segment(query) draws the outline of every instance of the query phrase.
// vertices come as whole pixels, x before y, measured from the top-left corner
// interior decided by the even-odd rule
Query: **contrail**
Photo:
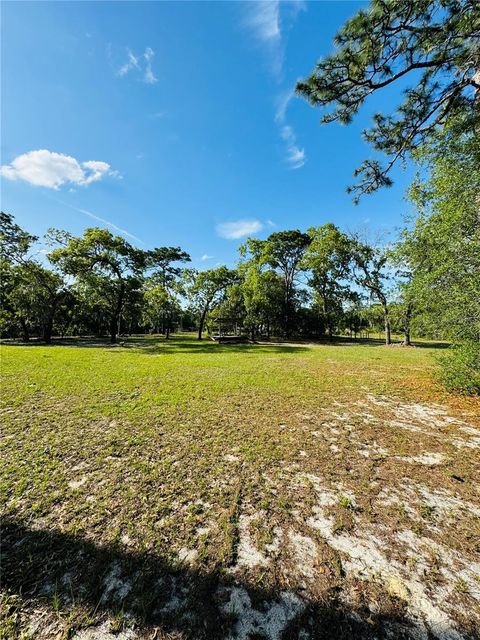
[[[52,198],[54,200],[59,203],[83,214],[104,224],[117,231],[123,235],[133,239],[142,244],[145,243],[139,238],[126,230],[119,227],[113,223],[95,214],[90,211],[76,207],[58,199]]]

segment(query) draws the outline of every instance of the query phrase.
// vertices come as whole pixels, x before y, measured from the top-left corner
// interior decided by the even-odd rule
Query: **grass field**
[[[44,638],[86,640],[193,638],[234,638],[258,640],[333,638],[480,638],[480,484],[480,401],[447,395],[433,382],[434,349],[425,344],[415,349],[387,348],[379,344],[275,344],[224,346],[187,336],[165,341],[153,338],[129,339],[123,347],[79,340],[51,346],[2,346],[3,419],[0,475],[3,512],[1,638]]]

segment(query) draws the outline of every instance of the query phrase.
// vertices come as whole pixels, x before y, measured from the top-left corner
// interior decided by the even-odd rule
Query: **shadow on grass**
[[[142,336],[121,336],[116,344],[112,344],[108,338],[80,337],[55,338],[50,346],[37,339],[33,339],[28,342],[13,340],[2,340],[2,345],[7,346],[12,345],[28,347],[47,347],[98,348],[122,351],[131,350],[153,355],[190,353],[195,354],[236,353],[292,353],[306,351],[312,346],[352,347],[365,346],[385,347],[385,341],[380,338],[353,338],[337,336],[331,340],[302,338],[260,340],[254,343],[234,344],[218,344],[207,337],[200,341],[191,335],[181,335],[175,334],[168,341],[163,337],[146,335]],[[451,346],[448,342],[413,341],[413,348],[438,349],[447,349]],[[388,348],[404,348],[399,342],[395,342]]]
[[[286,344],[292,344],[296,346],[313,346],[318,345],[338,347],[356,347],[360,346],[381,347],[387,347],[384,338],[352,338],[345,336],[335,336],[331,339],[326,338],[318,339],[301,338],[288,340],[284,339],[273,339],[270,341],[261,341],[258,343],[263,345],[274,344],[279,345]],[[446,349],[451,346],[449,342],[431,341],[413,341],[411,347],[404,347],[400,340],[395,340],[387,348],[417,348],[440,349]]]
[[[71,637],[78,628],[95,624],[112,617],[121,623],[127,616],[144,638],[168,638],[172,637],[211,640],[236,637],[253,640],[343,639],[418,638],[419,629],[403,613],[403,605],[396,599],[383,609],[377,605],[373,611],[366,605],[355,608],[346,605],[340,588],[332,589],[327,600],[316,602],[305,597],[304,591],[288,592],[274,588],[264,589],[234,580],[233,576],[219,570],[197,570],[170,563],[151,553],[137,553],[113,546],[100,546],[79,536],[57,531],[32,529],[19,520],[7,519],[3,522],[2,559],[2,590],[17,601],[15,606],[39,613],[69,622],[66,637]],[[448,631],[438,627],[434,630],[439,637],[451,637]],[[39,626],[34,637],[44,637]],[[464,629],[462,638],[474,638]]]
[[[33,348],[41,346],[46,347],[97,348],[113,350],[119,352],[130,350],[152,355],[188,353],[195,354],[238,353],[293,353],[307,350],[307,346],[301,344],[281,343],[255,343],[233,344],[219,344],[207,338],[200,341],[190,336],[180,336],[176,335],[167,340],[163,337],[139,336],[120,337],[117,343],[113,344],[106,338],[78,337],[57,338],[53,340],[51,345],[47,345],[39,340],[32,340],[28,342],[12,341],[5,341],[1,344],[6,346],[13,345]]]

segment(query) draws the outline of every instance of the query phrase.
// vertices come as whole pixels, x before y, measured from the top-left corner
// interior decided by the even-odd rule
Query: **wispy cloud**
[[[292,169],[299,169],[306,163],[306,154],[305,150],[297,145],[297,139],[296,134],[292,126],[287,123],[287,112],[290,102],[294,97],[293,91],[289,91],[279,96],[276,107],[274,120],[279,127],[280,135],[285,144],[285,160],[288,166]]]
[[[295,133],[291,126],[285,124],[281,129],[281,138],[285,141],[286,149],[286,161],[290,168],[295,169],[301,168],[306,163],[306,156],[305,151],[297,146]]]
[[[259,220],[253,219],[241,219],[241,220],[226,222],[218,224],[216,227],[217,234],[221,237],[227,239],[239,239],[243,237],[257,233],[262,230],[264,225]]]
[[[246,24],[253,32],[256,38],[261,44],[269,61],[270,71],[279,82],[282,78],[285,53],[285,40],[284,35],[293,25],[299,13],[307,8],[302,0],[286,0],[282,2],[278,0],[259,0],[248,3]],[[298,146],[294,129],[288,124],[286,119],[288,106],[294,96],[293,91],[289,90],[280,94],[277,98],[274,119],[279,128],[279,132],[285,144],[285,159],[288,166],[293,169],[301,168],[306,162],[306,151]]]
[[[139,69],[139,62],[138,57],[134,55],[130,49],[127,49],[127,53],[128,59],[126,63],[119,68],[117,75],[121,77],[126,75],[130,71],[133,69]]]
[[[285,0],[281,2],[277,0],[257,0],[246,3],[247,11],[245,25],[253,34],[260,45],[264,48],[270,71],[278,80],[282,74],[284,59],[284,46],[283,35],[293,24],[299,12],[305,9],[305,3],[301,0]]]
[[[155,55],[154,50],[150,47],[146,47],[144,52],[140,57],[129,48],[127,48],[127,60],[118,70],[116,75],[120,77],[124,77],[132,71],[135,70],[141,74],[144,82],[148,84],[154,84],[159,80],[154,74],[152,67],[152,61]]]
[[[111,229],[119,233],[124,236],[132,239],[142,244],[144,244],[142,240],[138,237],[126,230],[118,226],[112,222],[88,210],[81,208],[76,207],[63,201],[56,198],[52,198],[60,204],[85,215],[92,219],[102,223]]]
[[[287,111],[290,102],[294,97],[293,91],[289,90],[282,94],[277,97],[276,104],[275,114],[274,118],[276,123],[281,124],[285,123]]]
[[[153,50],[149,47],[147,47],[143,55],[145,62],[144,81],[148,84],[154,84],[159,80],[155,76],[152,70],[151,62],[155,54]]]
[[[201,256],[200,260],[202,261],[206,261],[210,260],[214,258],[215,257],[207,254],[205,254]]]
[[[44,149],[32,151],[19,155],[8,165],[0,166],[0,174],[10,180],[22,180],[36,186],[41,186],[58,190],[63,184],[71,184],[85,186],[100,180],[105,176],[121,177],[118,171],[114,171],[107,162],[91,160],[80,162],[73,157]]]
[[[256,32],[259,39],[266,42],[279,41],[281,37],[279,9],[279,0],[257,0],[256,2],[252,2],[250,8],[250,15],[248,23]]]
[[[247,12],[246,25],[252,32],[255,38],[265,50],[268,64],[270,71],[274,76],[279,77],[282,71],[284,54],[282,45],[282,41],[280,21],[280,5],[278,0],[255,0],[257,1],[247,3]]]

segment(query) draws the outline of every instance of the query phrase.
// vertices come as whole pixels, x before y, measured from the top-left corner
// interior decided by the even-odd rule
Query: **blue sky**
[[[309,74],[316,60],[332,50],[332,39],[344,21],[366,3],[345,1],[324,1],[311,3],[289,2],[2,2],[2,209],[14,215],[21,226],[41,236],[52,225],[79,234],[88,226],[106,226],[143,248],[177,244],[190,253],[195,266],[202,268],[236,261],[238,245],[248,232],[263,238],[276,229],[305,228],[331,221],[346,229],[395,230],[409,208],[402,196],[411,174],[396,170],[394,187],[364,198],[357,207],[345,191],[356,165],[373,154],[360,138],[374,110],[391,111],[400,98],[396,87],[374,98],[348,128],[339,125],[319,126],[320,112],[291,94],[296,80]]]

